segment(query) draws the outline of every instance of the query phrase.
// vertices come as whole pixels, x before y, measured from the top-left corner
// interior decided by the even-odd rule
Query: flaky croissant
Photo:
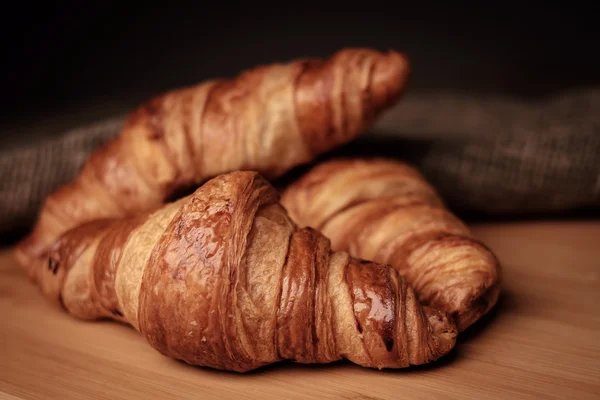
[[[500,266],[496,257],[487,247],[473,238],[471,232],[459,219],[446,209],[438,194],[412,166],[385,158],[339,158],[316,166],[286,189],[282,196],[282,203],[294,221],[301,226],[309,226],[319,230],[331,240],[332,248],[337,251],[347,251],[353,256],[391,265],[408,280],[423,303],[444,310],[456,320],[459,331],[464,330],[492,308],[497,300],[500,288]]]
[[[17,246],[17,258],[24,267],[45,256],[48,247],[61,233],[84,222],[100,218],[112,218],[152,209],[185,190],[221,173],[244,169],[257,171],[270,180],[295,166],[310,161],[318,155],[354,138],[385,109],[398,99],[405,85],[409,70],[407,58],[396,52],[383,53],[367,49],[345,49],[326,60],[305,59],[259,67],[245,72],[235,78],[209,81],[196,86],[173,91],[153,99],[131,113],[120,136],[94,152],[76,179],[60,188],[46,199],[33,232]]]
[[[424,363],[441,357],[454,346],[457,332],[454,323],[442,312],[420,305],[413,291],[393,268],[353,258],[346,253],[331,253],[328,239],[310,228],[298,229],[279,202],[279,193],[258,173],[239,171],[216,176],[190,195],[149,212],[122,219],[92,221],[68,231],[51,247],[47,264],[35,268],[34,275],[45,296],[59,303],[73,316],[84,319],[110,318],[130,324],[142,334],[153,347],[163,354],[192,364],[242,372],[285,359],[303,363],[326,363],[345,358],[365,367],[397,368]]]

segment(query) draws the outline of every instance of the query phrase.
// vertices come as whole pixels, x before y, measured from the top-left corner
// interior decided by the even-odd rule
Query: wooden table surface
[[[0,251],[0,398],[81,399],[195,398],[210,399],[246,398],[277,399],[310,398],[368,399],[540,398],[575,399],[600,398],[600,222],[526,222],[515,224],[494,224],[473,226],[475,233],[497,253],[504,267],[503,296],[491,315],[461,337],[456,349],[440,361],[428,366],[396,371],[377,371],[342,362],[326,365],[306,366],[282,362],[247,374],[229,373],[194,367],[166,358],[154,350],[130,327],[111,322],[85,322],[77,320],[47,303],[17,268],[8,250]]]

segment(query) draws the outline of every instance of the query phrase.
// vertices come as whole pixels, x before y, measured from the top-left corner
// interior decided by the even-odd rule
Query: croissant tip
[[[398,52],[394,50],[388,50],[387,53],[381,53],[381,57],[375,62],[374,68],[371,77],[371,85],[374,97],[381,108],[385,108],[394,104],[404,92],[409,80],[411,71],[409,58],[403,53]]]
[[[424,307],[425,312],[432,330],[433,337],[437,339],[438,346],[437,351],[440,357],[441,356],[449,352],[454,346],[459,332],[456,324],[452,318],[448,316],[448,314],[440,310],[429,307]]]
[[[27,236],[17,243],[13,250],[13,256],[17,262],[22,268],[27,269],[29,265],[33,262],[33,260],[40,256],[34,247],[34,245],[36,242],[31,236]]]
[[[24,265],[26,262],[27,256],[23,248],[24,244],[23,245],[23,241],[17,243],[12,252],[13,256],[20,265]]]
[[[466,308],[468,311],[462,314],[457,315],[455,319],[459,332],[463,332],[491,310],[497,302],[500,294],[501,289],[499,283],[487,289],[484,293],[483,293],[472,303]]]

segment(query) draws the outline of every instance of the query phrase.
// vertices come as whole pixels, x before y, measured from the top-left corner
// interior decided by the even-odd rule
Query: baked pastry
[[[196,365],[242,372],[285,359],[303,363],[326,363],[345,358],[362,366],[376,368],[400,368],[429,362],[446,354],[456,344],[456,328],[443,312],[421,305],[405,280],[391,267],[361,260],[330,251],[329,240],[311,228],[298,229],[279,202],[279,193],[257,172],[237,171],[212,178],[192,194],[160,208],[125,218],[92,221],[67,231],[51,248],[46,265],[37,264],[32,273],[46,297],[60,304],[74,317],[85,319],[109,318],[130,324],[142,334],[153,348],[166,355]]]
[[[326,60],[305,59],[259,67],[244,72],[234,79],[218,79],[164,94],[139,107],[130,114],[119,136],[94,152],[75,180],[59,188],[46,199],[32,233],[17,245],[17,258],[25,267],[45,257],[49,246],[65,231],[82,223],[96,219],[119,217],[150,209],[193,189],[206,180],[219,174],[242,169],[255,170],[270,180],[357,136],[385,109],[395,103],[405,86],[409,70],[407,58],[395,51],[384,53],[368,49],[344,49]]]
[[[485,245],[474,238],[466,225],[445,208],[442,200],[434,189],[415,168],[405,163],[385,158],[339,158],[317,165],[287,188],[282,195],[282,203],[298,226],[311,226],[330,238],[334,251],[347,251],[353,256],[391,265],[413,286],[421,302],[445,311],[456,320],[459,331],[463,331],[491,309],[497,301],[500,289],[501,269],[496,256]]]

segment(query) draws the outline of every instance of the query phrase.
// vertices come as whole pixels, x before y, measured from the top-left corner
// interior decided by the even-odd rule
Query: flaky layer
[[[391,265],[411,283],[423,303],[442,309],[454,317],[460,330],[464,330],[492,308],[499,295],[500,269],[498,261],[491,251],[473,238],[469,229],[444,207],[442,200],[416,169],[406,164],[384,158],[368,159],[335,159],[317,166],[287,188],[281,200],[293,219],[301,226],[310,226],[320,230],[330,239],[334,250],[347,251],[353,256]]]
[[[123,219],[90,222],[65,233],[51,249],[48,264],[35,269],[38,283],[47,297],[60,303],[73,316],[84,319],[110,318],[128,323],[138,330],[155,349],[166,355],[192,364],[242,372],[285,359],[303,363],[326,363],[345,358],[365,367],[382,368],[399,368],[428,362],[444,355],[455,345],[456,329],[443,313],[419,304],[412,290],[394,269],[330,251],[330,241],[315,230],[308,228],[298,230],[278,201],[278,192],[256,172],[232,172],[210,180],[191,195],[150,212]]]
[[[346,49],[325,60],[306,59],[260,67],[244,72],[234,79],[221,79],[170,92],[153,99],[132,112],[126,122],[121,135],[94,152],[75,181],[61,187],[46,199],[33,232],[18,245],[17,257],[24,266],[30,267],[33,261],[45,257],[49,246],[66,230],[95,219],[119,217],[142,211],[152,210],[167,200],[217,174],[244,169],[257,171],[268,178],[276,178],[294,166],[310,161],[318,155],[354,138],[384,110],[396,101],[404,88],[408,74],[408,63],[405,57],[395,52],[383,53],[367,49]]]

